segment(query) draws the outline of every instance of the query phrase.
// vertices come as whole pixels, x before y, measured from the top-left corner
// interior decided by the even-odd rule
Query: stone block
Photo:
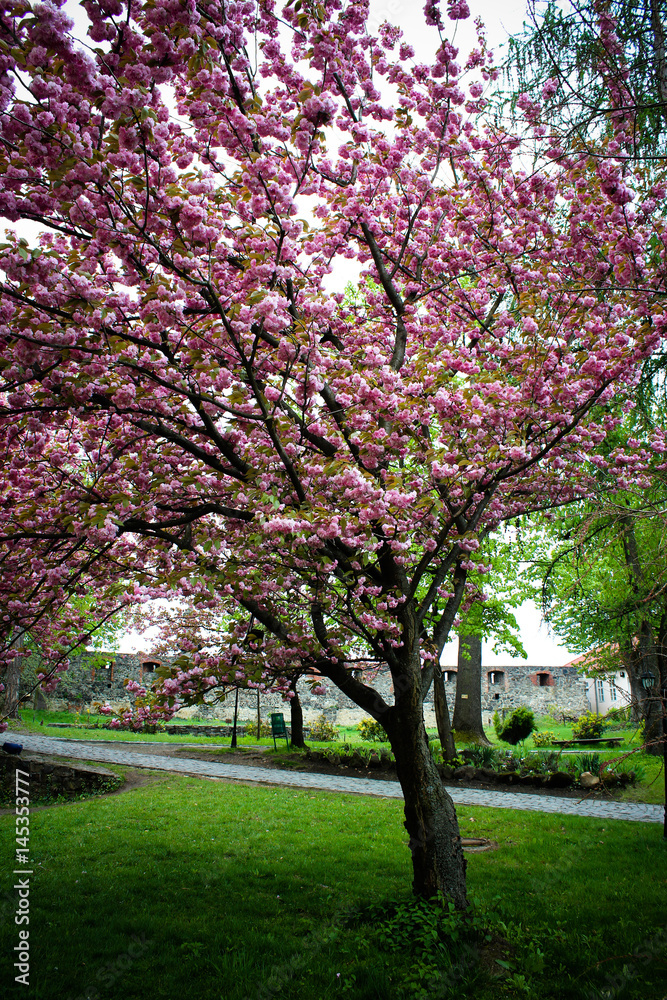
[[[558,788],[564,788],[571,787],[574,783],[574,778],[570,773],[559,771],[546,776],[544,783],[547,787]]]
[[[457,768],[453,771],[452,777],[457,780],[473,780],[476,776],[478,769],[470,765],[465,765]]]

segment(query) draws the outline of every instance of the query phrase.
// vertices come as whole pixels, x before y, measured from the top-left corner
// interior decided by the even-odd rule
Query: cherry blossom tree
[[[509,518],[586,497],[596,464],[607,463],[620,487],[639,477],[647,449],[599,451],[618,418],[608,404],[630,401],[639,366],[663,337],[662,232],[654,210],[664,186],[643,194],[629,171],[625,151],[627,116],[611,116],[606,158],[563,152],[539,123],[539,94],[521,96],[522,124],[515,136],[485,120],[485,95],[496,75],[483,40],[462,65],[448,37],[447,17],[429,0],[425,13],[437,50],[432,65],[420,64],[398,30],[385,23],[374,38],[366,31],[367,3],[258,0],[86,0],[87,38],[77,42],[66,14],[56,4],[9,0],[0,23],[0,212],[12,223],[39,226],[39,236],[10,232],[1,251],[0,388],[2,629],[30,628],[73,593],[92,588],[106,601],[123,591],[140,600],[177,593],[204,608],[234,608],[240,635],[252,622],[264,630],[263,654],[287,685],[294,671],[317,671],[385,727],[396,757],[417,893],[429,897],[442,890],[460,909],[466,906],[465,868],[455,811],[428,747],[422,709],[442,643],[474,594],[467,583],[482,541]],[[186,697],[244,675],[244,649],[238,638],[219,656],[199,652],[163,682],[157,699],[169,713]],[[340,259],[357,268],[361,295],[352,302],[337,290]],[[394,695],[383,699],[370,680],[380,663],[391,671]],[[468,16],[466,3],[449,4],[450,19]],[[665,449],[657,432],[649,448]]]

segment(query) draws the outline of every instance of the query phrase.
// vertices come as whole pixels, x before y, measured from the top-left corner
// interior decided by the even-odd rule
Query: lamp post
[[[250,621],[247,632],[242,644],[245,649],[248,640],[258,643],[262,642],[264,633],[262,629],[257,628],[253,628],[254,620],[254,615],[252,615]],[[233,727],[230,748],[237,748],[237,725],[239,697],[239,687],[237,684],[236,688]],[[231,664],[234,666],[239,655],[237,654],[232,657]],[[259,690],[258,692],[258,739],[259,737]]]
[[[667,682],[661,686],[659,694],[660,705],[663,763],[664,780],[665,788],[665,802],[663,826],[663,838],[667,841],[667,717],[665,709],[665,704],[667,697]],[[640,682],[649,695],[655,686],[656,678],[655,674],[648,668],[640,676]]]
[[[640,681],[643,687],[647,692],[651,691],[655,683],[656,678],[654,673],[650,669],[646,669],[640,676]]]
[[[230,748],[237,748],[237,725],[238,711],[239,693],[239,689],[237,685],[235,696],[235,703],[233,725],[232,735],[231,739]]]

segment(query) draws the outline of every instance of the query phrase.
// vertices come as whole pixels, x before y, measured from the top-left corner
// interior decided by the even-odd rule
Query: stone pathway
[[[163,754],[122,749],[112,742],[76,740],[29,734],[7,732],[0,736],[0,745],[4,741],[22,743],[25,749],[47,754],[175,772],[238,781],[396,798],[402,798],[401,786],[395,781],[299,772],[168,756]],[[664,807],[659,805],[591,800],[465,788],[448,786],[449,793],[456,804],[575,815],[606,820],[615,819],[642,822],[663,823]]]

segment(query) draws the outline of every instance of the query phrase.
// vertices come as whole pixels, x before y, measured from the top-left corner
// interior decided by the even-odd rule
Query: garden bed
[[[359,762],[336,763],[325,758],[325,751],[311,750],[304,753],[284,751],[277,754],[268,752],[269,748],[257,747],[232,750],[210,751],[186,748],[152,751],[178,757],[274,769],[350,777],[362,777],[373,780],[398,781],[394,764],[381,761],[369,765]],[[508,774],[463,766],[457,778],[441,769],[444,782],[447,786],[473,788],[490,791],[505,791],[538,795],[553,795],[576,799],[587,798],[616,799],[619,790],[601,786],[591,789],[584,789],[570,782],[568,786],[539,783],[535,780],[523,781],[513,771],[508,781]]]

